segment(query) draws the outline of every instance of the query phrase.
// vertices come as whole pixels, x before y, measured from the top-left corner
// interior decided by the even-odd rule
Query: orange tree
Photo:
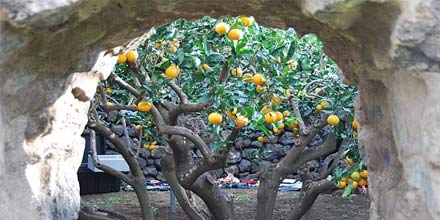
[[[265,143],[271,135],[278,135],[288,130],[295,133],[295,142],[276,165],[261,169],[256,219],[271,220],[278,187],[286,176],[302,169],[307,161],[328,157],[318,175],[300,171],[304,183],[300,205],[293,210],[287,219],[299,219],[322,191],[340,187],[343,181],[354,181],[346,179],[352,172],[364,168],[357,155],[357,166],[338,167],[333,180],[327,178],[339,165],[338,160],[342,153],[349,158],[357,151],[353,125],[353,99],[357,92],[356,88],[343,84],[338,77],[339,68],[323,51],[323,45],[315,35],[309,34],[299,38],[294,29],[280,30],[260,26],[250,17],[236,17],[220,19],[205,17],[195,22],[178,20],[153,31],[152,35],[134,51],[122,51],[118,56],[118,63],[106,84],[107,90],[101,85],[101,107],[110,110],[122,110],[121,115],[145,131],[142,140],[146,149],[153,150],[156,143],[162,144],[165,153],[161,162],[163,173],[175,192],[182,207],[191,219],[204,219],[211,216],[215,219],[234,219],[232,201],[215,183],[209,171],[225,167],[228,154],[238,136],[260,131],[264,133],[258,140]],[[210,211],[208,215],[189,201],[186,191],[190,191],[201,197]],[[315,135],[321,134],[324,128],[331,132],[321,146],[311,149],[307,147]],[[193,147],[201,151],[202,158],[193,158]],[[195,124],[196,119],[204,119],[206,126]],[[353,150],[343,152],[341,145]],[[264,155],[264,146],[261,151]]]

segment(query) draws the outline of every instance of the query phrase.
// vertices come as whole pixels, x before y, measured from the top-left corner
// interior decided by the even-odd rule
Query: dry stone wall
[[[280,28],[293,27],[301,34],[315,32],[324,41],[327,53],[340,65],[345,82],[356,84],[360,91],[357,116],[361,123],[359,138],[362,150],[369,166],[372,203],[372,219],[440,219],[440,148],[437,140],[440,135],[439,67],[440,59],[440,20],[438,16],[440,9],[440,1],[432,0],[306,0],[291,1],[271,0],[225,1],[143,0],[126,1],[120,0],[58,0],[22,1],[0,0],[0,197],[4,202],[0,208],[0,212],[5,219],[75,219],[79,206],[79,195],[75,171],[79,167],[81,153],[84,146],[79,138],[86,122],[87,97],[92,97],[98,80],[105,77],[115,60],[109,55],[100,57],[104,60],[92,70],[102,51],[124,44],[128,40],[141,35],[146,29],[180,18],[195,19],[207,15],[216,17],[243,14],[254,15],[261,25]],[[82,101],[75,99],[71,91],[78,86],[83,92]]]

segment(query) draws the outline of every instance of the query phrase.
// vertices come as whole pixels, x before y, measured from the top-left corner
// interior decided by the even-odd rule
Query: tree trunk
[[[278,188],[284,178],[279,172],[265,170],[260,178],[260,184],[258,188],[257,197],[257,208],[255,220],[267,220],[272,219],[273,212],[277,195]]]
[[[215,220],[234,220],[236,219],[234,214],[232,197],[218,187],[218,185],[214,183],[214,178],[207,173],[205,173],[197,179],[191,187],[191,190],[199,196],[204,201],[208,208],[211,212]]]
[[[330,190],[336,190],[336,188],[333,182],[326,179],[316,182],[312,182],[308,184],[302,188],[299,200],[299,204],[293,209],[286,219],[289,220],[299,220],[311,207],[319,195],[323,192]]]
[[[168,154],[162,157],[161,162],[162,171],[167,182],[171,187],[181,207],[191,220],[204,220],[211,219],[211,216],[207,215],[203,212],[195,207],[193,207],[186,193],[186,191],[179,183],[176,176],[176,172],[172,155]]]
[[[154,215],[152,209],[152,207],[150,207],[151,202],[150,204],[149,198],[146,187],[145,182],[143,176],[142,178],[134,177],[134,182],[132,185],[133,189],[134,189],[138,199],[140,206],[142,212],[143,220],[152,220],[154,219]]]

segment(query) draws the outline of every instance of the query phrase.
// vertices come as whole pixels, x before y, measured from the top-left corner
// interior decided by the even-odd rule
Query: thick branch
[[[93,123],[89,122],[88,127],[92,129],[101,134],[113,144],[121,154],[127,162],[131,172],[134,177],[138,176],[143,175],[142,171],[141,171],[135,158],[132,156],[127,147],[121,139],[113,132],[108,128],[98,123]]]
[[[309,209],[313,204],[319,195],[323,192],[330,190],[336,190],[336,188],[333,182],[326,179],[320,181],[311,183],[303,188],[302,192],[301,192],[299,204],[292,210],[286,219],[291,220],[299,220]]]
[[[113,71],[110,75],[110,78],[114,80],[120,87],[125,89],[131,93],[136,97],[138,97],[142,94],[140,92],[125,81],[114,73]]]
[[[90,152],[94,166],[115,177],[122,180],[131,185],[133,183],[133,179],[131,178],[127,175],[104,164],[101,164],[98,159],[97,155],[96,146],[96,140],[95,131],[91,129],[90,134],[91,141],[90,144]]]
[[[292,106],[294,110],[295,117],[298,118],[299,128],[300,133],[303,135],[307,135],[309,132],[306,128],[300,112],[298,105],[295,101],[293,97],[293,95],[290,100]]]
[[[171,81],[169,81],[168,84],[168,86],[174,90],[178,96],[182,104],[184,104],[188,102],[188,98],[187,96],[178,85]]]
[[[322,113],[320,120],[313,125],[313,128],[310,129],[310,133],[301,137],[299,145],[292,147],[287,153],[285,157],[280,160],[278,168],[284,170],[284,172],[290,172],[292,167],[295,163],[298,158],[302,153],[305,148],[310,142],[313,138],[323,127],[327,125],[326,116]]]
[[[338,152],[329,156],[326,160],[322,168],[319,172],[320,172],[320,175],[315,179],[317,180],[321,180],[327,178],[327,176],[331,174],[337,165],[338,165],[340,158],[344,151],[344,148],[340,146]],[[337,147],[338,149],[338,146]]]
[[[179,126],[160,125],[162,126],[158,126],[158,131],[163,134],[174,135],[179,135],[189,139],[192,143],[194,143],[197,148],[199,149],[206,160],[211,160],[212,158],[212,154],[210,149],[208,145],[202,140],[200,136],[191,130],[185,127]]]
[[[172,125],[176,125],[177,123],[178,116],[183,113],[197,112],[201,111],[209,105],[208,103],[190,103],[188,104],[181,104],[174,108],[169,112],[169,116],[170,124]]]

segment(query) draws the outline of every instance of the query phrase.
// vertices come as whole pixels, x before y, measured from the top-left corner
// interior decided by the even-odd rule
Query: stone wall
[[[196,19],[204,15],[221,16],[244,14],[254,15],[260,24],[280,28],[293,27],[301,34],[314,31],[325,43],[326,51],[341,67],[346,82],[357,84],[360,91],[357,116],[361,123],[359,138],[370,172],[370,185],[372,201],[372,219],[440,219],[440,158],[437,138],[440,134],[440,100],[438,83],[440,79],[440,36],[439,20],[440,2],[435,0],[314,0],[283,1],[279,0],[220,1],[160,0],[125,1],[121,0],[92,0],[88,1],[68,0],[15,1],[0,0],[0,118],[0,191],[0,198],[7,202],[0,206],[0,211],[5,219],[74,219],[79,207],[79,195],[75,171],[79,164],[83,146],[79,138],[86,121],[86,111],[89,103],[74,98],[70,90],[79,86],[86,96],[92,98],[99,78],[104,78],[115,61],[109,54],[91,72],[100,52],[125,43],[150,27],[160,25],[178,18]]]

